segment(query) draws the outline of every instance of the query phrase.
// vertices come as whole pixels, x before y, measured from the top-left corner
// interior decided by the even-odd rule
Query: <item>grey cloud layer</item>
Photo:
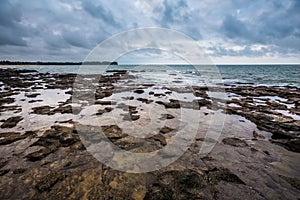
[[[33,0],[2,0],[0,8],[0,59],[10,59],[17,60],[21,58],[29,60],[68,60],[73,59],[82,60],[90,50],[103,40],[112,35],[130,29],[140,27],[162,27],[174,29],[184,33],[203,44],[203,49],[207,50],[212,57],[229,56],[263,56],[268,54],[286,56],[294,55],[298,56],[300,51],[300,1],[296,0],[279,1],[275,0],[253,1],[229,1],[206,0],[202,1],[190,0],[186,1],[182,0],[177,1],[165,0],[141,1],[115,1],[77,0],[71,2],[66,0],[39,1]],[[262,45],[262,48],[253,48],[257,45]],[[232,48],[236,46],[241,46],[244,48]]]

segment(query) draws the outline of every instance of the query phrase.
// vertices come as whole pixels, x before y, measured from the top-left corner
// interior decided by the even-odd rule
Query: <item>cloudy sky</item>
[[[259,0],[255,1],[241,0],[229,0],[225,1],[215,0],[189,0],[185,1],[169,0],[154,0],[150,1],[142,0],[131,1],[113,0],[108,1],[92,0],[53,0],[49,1],[43,0],[1,0],[0,13],[0,60],[46,61],[83,61],[90,52],[102,41],[119,33],[136,28],[151,27],[169,28],[185,34],[197,42],[205,53],[216,63],[300,63],[300,0]],[[155,57],[157,61],[165,55],[160,51],[146,52],[142,51],[125,59],[118,59],[122,63],[147,62]]]

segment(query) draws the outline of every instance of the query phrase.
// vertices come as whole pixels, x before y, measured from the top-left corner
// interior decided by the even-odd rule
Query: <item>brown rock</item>
[[[232,138],[228,137],[230,138],[224,138],[222,141],[224,144],[233,146],[238,147],[245,147],[249,145],[244,141],[237,138]]]
[[[4,121],[2,125],[1,124],[1,128],[12,128],[16,126],[19,122],[23,120],[23,117],[19,116],[15,116],[17,117],[11,117],[5,120]]]

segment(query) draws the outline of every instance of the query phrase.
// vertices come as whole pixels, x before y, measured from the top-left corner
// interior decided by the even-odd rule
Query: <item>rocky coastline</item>
[[[200,86],[184,87],[158,87],[151,83],[133,84],[136,77],[126,71],[116,70],[98,78],[94,91],[93,102],[80,100],[72,98],[75,92],[74,85],[75,80],[85,80],[78,83],[85,89],[95,81],[95,75],[58,74],[42,73],[32,70],[0,69],[0,199],[168,199],[236,199],[240,197],[244,199],[300,199],[300,89],[295,87],[245,86],[224,86],[221,91],[226,93],[227,97],[210,96],[210,91],[219,91],[217,88]],[[198,152],[205,138],[205,132],[200,127],[192,144],[180,158],[170,165],[159,170],[146,173],[130,173],[117,171],[101,163],[90,154],[80,138],[76,127],[81,126],[87,135],[97,134],[97,124],[89,124],[89,121],[98,120],[105,135],[113,144],[127,151],[138,153],[154,151],[165,147],[174,136],[178,127],[178,117],[174,114],[182,109],[198,112],[207,120],[219,110],[225,117],[222,133],[212,151],[206,157],[200,157]],[[167,111],[157,117],[161,127],[157,127],[157,133],[144,139],[133,137],[117,123],[111,124],[109,115],[115,112],[123,123],[147,123],[147,113],[144,109],[150,107],[154,109],[161,109]],[[193,95],[192,100],[185,94],[188,89]],[[120,97],[124,102],[113,100],[114,95]]]

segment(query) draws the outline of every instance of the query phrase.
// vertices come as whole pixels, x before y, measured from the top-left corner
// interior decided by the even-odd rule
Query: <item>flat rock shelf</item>
[[[179,82],[175,75],[169,76],[174,78],[173,86],[144,82],[136,82],[137,78],[128,71],[114,70],[96,80],[96,75],[56,74],[42,73],[32,70],[8,69],[0,69],[0,199],[179,199],[276,199],[300,199],[300,89],[295,87],[239,86],[221,86],[220,93],[226,93],[225,99],[218,95],[217,89],[203,86],[192,86],[188,89]],[[76,128],[78,124],[89,135],[97,134],[97,129],[101,128],[106,137],[115,145],[122,149],[136,153],[152,152],[165,147],[176,136],[181,124],[188,123],[180,120],[183,113],[189,113],[189,117],[200,116],[202,120],[193,142],[180,158],[168,166],[155,171],[144,173],[129,173],[117,171],[103,164],[91,155],[83,144]],[[211,152],[204,157],[200,157],[199,152],[205,138],[210,119],[217,112],[221,112],[225,119],[222,132]],[[92,101],[77,101],[71,98],[74,93],[74,81],[78,78],[82,79],[83,96],[86,88],[93,83],[95,87]],[[147,138],[135,137],[139,134],[149,134]],[[143,127],[143,132],[137,132],[135,127]],[[136,168],[144,167],[141,162]]]

